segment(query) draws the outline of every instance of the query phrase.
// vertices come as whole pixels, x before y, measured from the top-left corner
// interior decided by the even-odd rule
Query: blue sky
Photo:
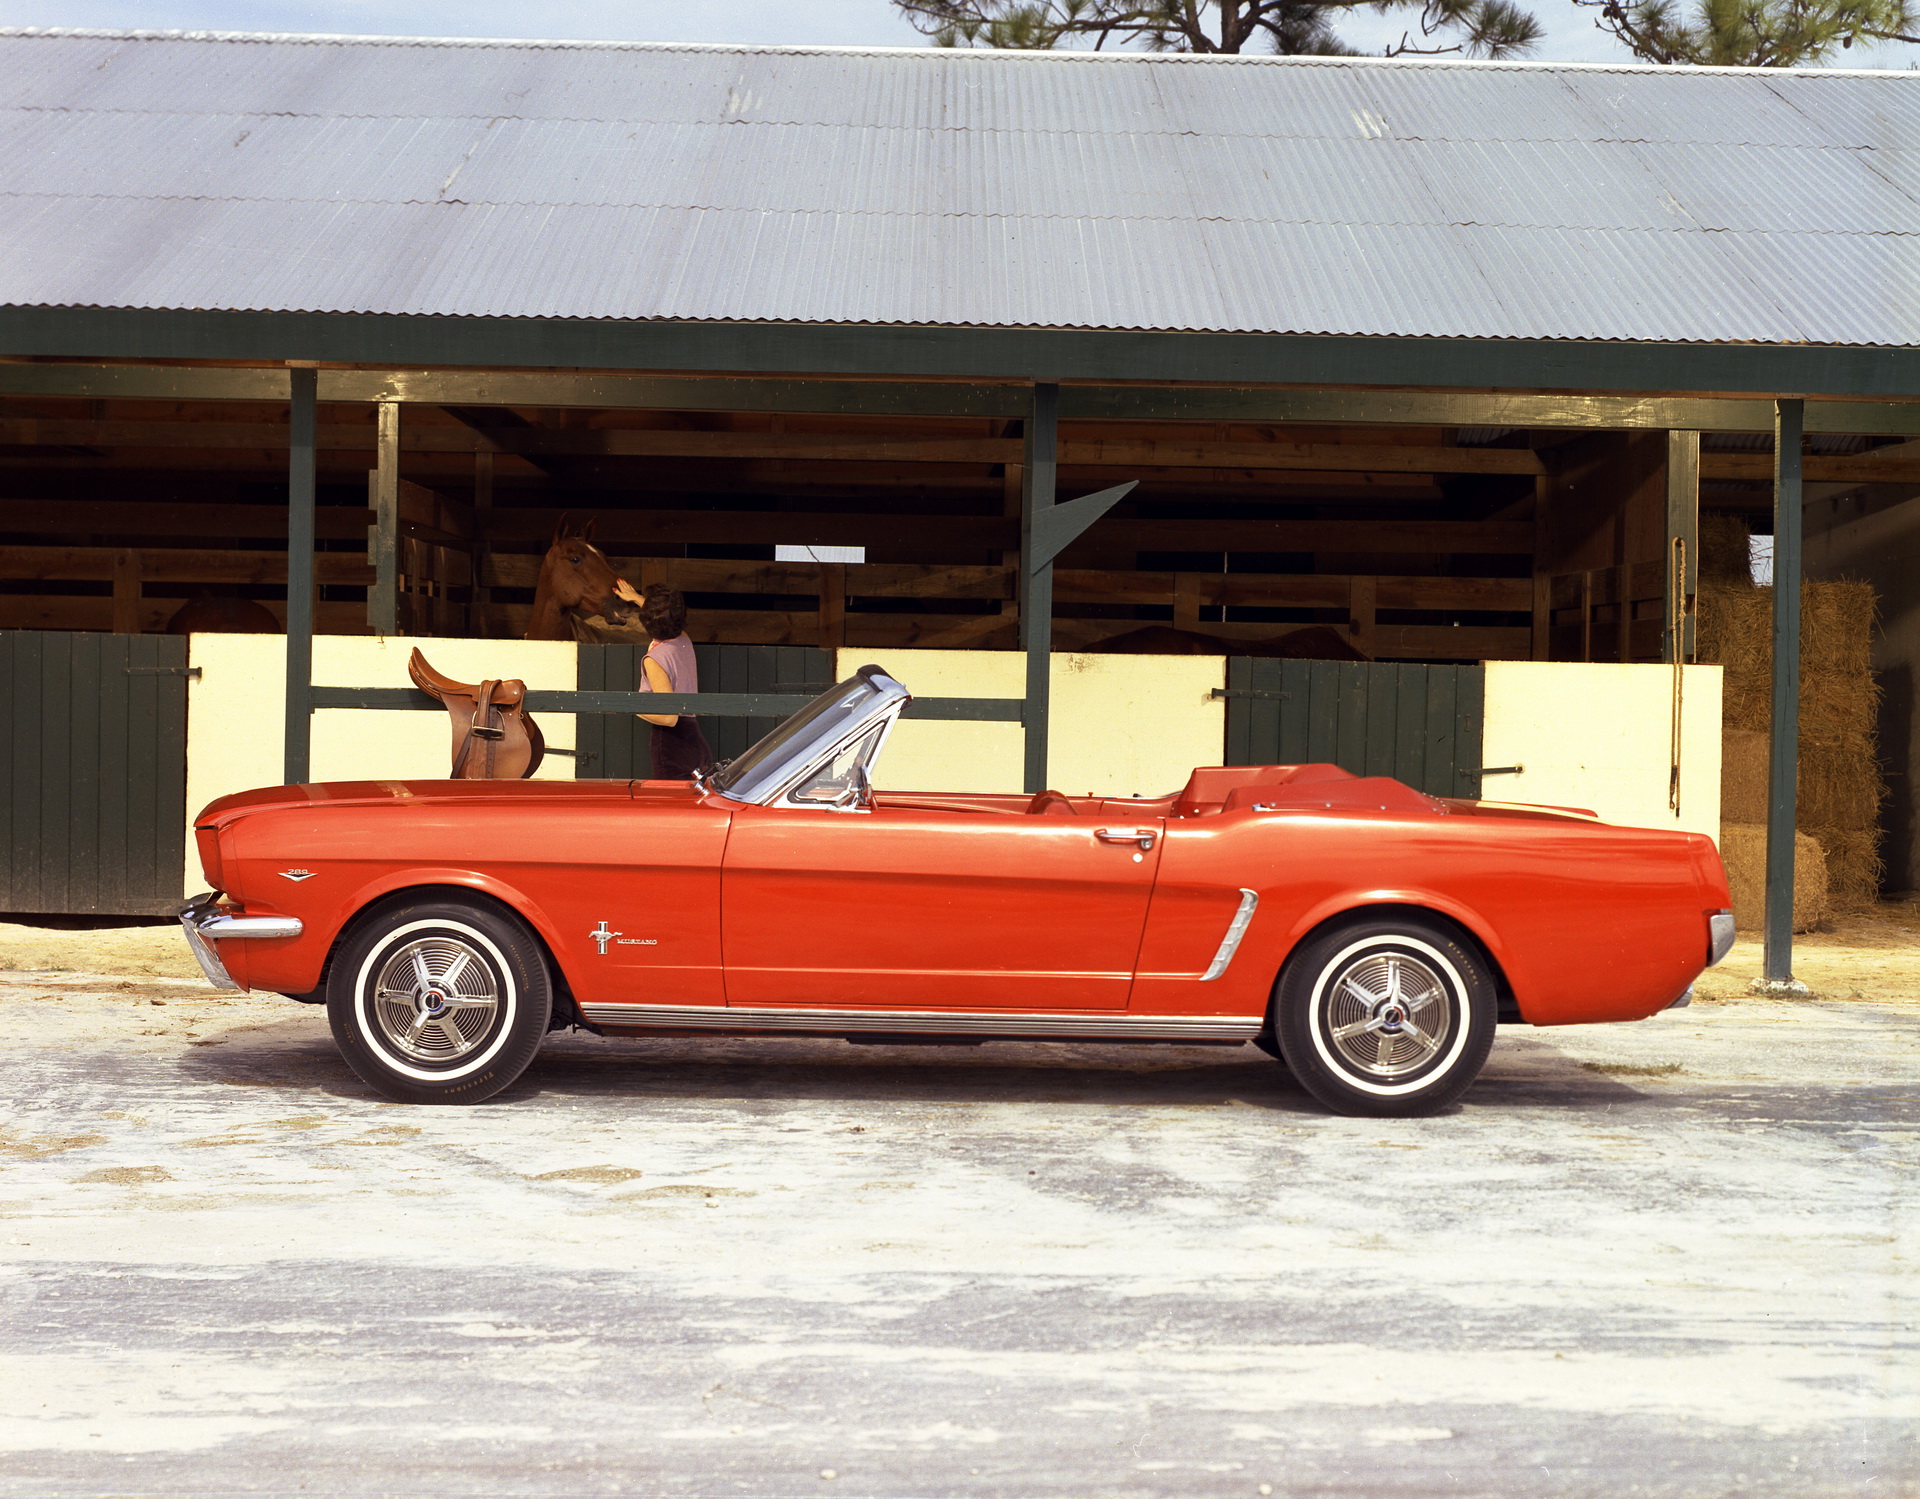
[[[542,0],[538,5],[492,0],[0,0],[0,25],[26,26],[331,32],[377,34],[920,46],[924,40],[897,17],[888,0]],[[1538,58],[1563,61],[1624,61],[1628,54],[1593,26],[1591,13],[1566,0],[1533,0],[1532,8],[1549,30]],[[1362,11],[1342,33],[1363,49],[1380,50],[1412,24],[1416,11],[1411,8],[1382,18]],[[1905,68],[1920,60],[1920,49],[1894,46],[1844,56],[1840,65]]]

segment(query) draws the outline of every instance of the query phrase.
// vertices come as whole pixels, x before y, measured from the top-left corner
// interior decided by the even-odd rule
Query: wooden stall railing
[[[1554,576],[1550,581],[1552,659],[1588,662],[1656,662],[1661,659],[1667,579],[1663,563],[1654,561],[1624,564]]]
[[[797,600],[789,609],[702,607],[689,611],[689,632],[698,641],[824,646],[1011,648],[1016,624],[1014,568],[1005,565],[928,567],[898,564],[825,564],[615,557],[615,567],[641,585],[661,582],[694,596],[750,595]],[[1413,659],[1523,658],[1532,645],[1528,626],[1382,624],[1376,616],[1386,610],[1525,614],[1532,606],[1534,584],[1527,578],[1358,577],[1324,574],[1223,574],[1064,569],[1055,574],[1055,600],[1060,605],[1173,606],[1173,624],[1233,640],[1266,638],[1288,630],[1287,623],[1202,619],[1200,611],[1220,607],[1309,608],[1347,611],[1347,634],[1368,654]],[[1055,619],[1055,642],[1060,649],[1082,648],[1150,623],[1130,614],[1125,617]],[[483,567],[482,583],[496,587],[532,587],[538,559],[496,553]],[[862,606],[899,599],[996,605],[993,613],[899,612]],[[490,634],[518,634],[529,612],[525,605],[491,604],[481,610]]]
[[[689,617],[693,638],[716,643],[1011,648],[1016,623],[1013,567],[798,563],[615,557],[615,566],[638,584],[664,583],[704,599]],[[1058,619],[1057,646],[1078,649],[1142,626],[1132,606],[1172,606],[1172,623],[1229,639],[1259,639],[1283,632],[1286,624],[1206,618],[1219,608],[1307,608],[1345,611],[1345,632],[1368,655],[1410,659],[1504,658],[1527,655],[1532,635],[1527,627],[1379,623],[1380,611],[1526,612],[1533,584],[1525,578],[1367,577],[1324,574],[1225,574],[1063,569],[1056,575],[1057,602],[1129,610],[1124,617]],[[0,594],[0,628],[91,629],[140,634],[163,630],[183,598],[147,596],[146,585],[284,585],[284,552],[180,547],[0,546],[0,580],[108,583],[111,594]],[[525,630],[529,605],[473,601],[471,544],[440,542],[430,533],[403,538],[401,589],[403,631],[408,634],[517,636]],[[484,589],[531,589],[538,575],[538,558],[505,553],[486,556],[478,575]],[[316,559],[321,586],[369,587],[375,570],[361,553],[332,552]],[[318,619],[323,634],[366,634],[366,607],[358,601],[322,601]],[[896,611],[871,606],[902,599],[993,607],[986,612]],[[729,607],[712,601],[729,595],[793,601],[787,608]],[[1612,597],[1603,578],[1593,612],[1599,617]],[[1657,619],[1658,576],[1649,596]],[[277,599],[264,606],[281,615]]]
[[[600,536],[621,571],[639,585],[664,582],[696,597],[689,631],[698,642],[820,646],[1012,648],[1017,634],[1012,565],[788,563],[634,555],[693,543],[917,545],[982,556],[1018,547],[1017,521],[1002,517],[624,509],[599,512]],[[1288,623],[1219,617],[1250,609],[1316,610],[1370,657],[1415,660],[1513,658],[1542,653],[1539,632],[1515,617],[1543,619],[1529,578],[1408,575],[1169,572],[1087,564],[1153,551],[1228,550],[1247,545],[1248,522],[1212,518],[1104,520],[1092,543],[1070,550],[1055,579],[1057,649],[1085,648],[1158,620],[1226,639],[1258,640],[1285,632]],[[161,630],[196,586],[284,585],[284,509],[269,505],[0,501],[0,534],[100,537],[118,544],[0,546],[0,628],[95,629],[137,634]],[[398,486],[397,620],[402,634],[503,637],[524,633],[541,550],[560,516],[554,510],[479,506],[403,479]],[[1530,523],[1355,520],[1260,521],[1258,539],[1269,550],[1427,559],[1434,553],[1519,557],[1534,545]],[[321,588],[370,589],[377,575],[369,548],[373,508],[330,503],[315,513],[321,545],[355,547],[319,553]],[[323,597],[316,618],[323,634],[368,633],[368,606],[355,598]],[[1409,623],[1392,615],[1408,611],[1509,616],[1509,623]],[[108,588],[9,590],[7,582],[108,584]]]
[[[160,548],[0,546],[0,581],[105,582],[112,584],[112,594],[0,593],[0,629],[99,630],[128,635],[163,631],[185,601],[181,596],[151,597],[144,592],[148,584],[221,585],[248,584],[285,585],[285,552]],[[371,581],[372,569],[360,554],[328,553],[317,558],[317,580],[324,585],[363,586]],[[323,634],[364,633],[365,606],[356,602],[326,602],[319,605],[318,622]],[[268,598],[263,606],[283,620],[284,604]]]

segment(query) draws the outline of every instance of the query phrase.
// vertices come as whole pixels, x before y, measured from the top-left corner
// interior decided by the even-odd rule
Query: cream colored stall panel
[[[888,790],[1015,792],[1022,790],[1023,730],[1017,722],[973,722],[906,719],[896,725],[876,769],[877,786]],[[1025,656],[1019,652],[851,648],[838,651],[835,674],[842,681],[863,665],[877,664],[919,696],[1021,698],[1025,690]]]
[[[406,660],[417,645],[437,670],[459,681],[479,681],[491,678],[520,678],[532,689],[573,691],[577,685],[577,653],[573,642],[469,639],[424,639],[336,636],[315,638],[314,680],[318,684],[336,686],[410,686]],[[313,715],[312,772],[315,780],[446,778],[451,766],[451,724],[446,712],[325,710]],[[546,741],[564,748],[574,748],[576,735],[574,715],[536,714]],[[574,760],[560,756],[548,756],[536,773],[537,779],[573,779]]]
[[[205,634],[191,637],[188,660],[202,675],[189,683],[187,783],[190,818],[218,796],[283,782],[285,637]],[[462,681],[514,676],[541,690],[573,690],[576,685],[575,646],[570,642],[321,636],[314,639],[314,681],[321,686],[408,687],[407,657],[417,644],[437,669]],[[446,778],[451,763],[451,727],[445,712],[327,710],[314,714],[310,773],[313,781]],[[574,748],[574,715],[541,713],[538,722],[549,743]],[[537,773],[539,779],[572,779],[574,761],[550,755]],[[191,893],[205,888],[190,835],[185,879]]]
[[[1221,764],[1225,745],[1225,702],[1210,695],[1225,682],[1224,657],[1084,653],[1054,655],[1051,668],[1053,733],[1049,745],[1049,786],[1068,794],[1157,795],[1182,789],[1195,766]]]
[[[1224,745],[1224,703],[1210,694],[1225,681],[1223,658],[1057,653],[1051,659],[1052,707],[1048,785],[1067,794],[1154,795],[1183,787],[1194,766],[1220,764]],[[1017,723],[907,719],[896,727],[878,768],[877,783],[885,789],[1018,792],[1023,788],[1023,728]],[[888,671],[920,697],[1022,697],[1025,691],[1025,657],[1012,651],[842,649],[836,661],[841,679],[870,661]]]
[[[1579,806],[1617,824],[1699,832],[1719,837],[1722,668],[1706,665],[1685,667],[1681,696],[1679,812],[1669,806],[1674,676],[1671,666],[1496,661],[1486,663],[1483,766],[1524,765],[1523,773],[1484,778],[1482,796],[1491,800]]]

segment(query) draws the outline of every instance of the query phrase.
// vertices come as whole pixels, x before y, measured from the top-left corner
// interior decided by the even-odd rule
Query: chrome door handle
[[[1101,841],[1111,843],[1136,843],[1143,850],[1149,850],[1153,847],[1156,836],[1155,830],[1140,828],[1099,828],[1094,835]]]

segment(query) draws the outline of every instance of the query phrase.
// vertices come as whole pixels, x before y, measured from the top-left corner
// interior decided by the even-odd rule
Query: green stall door
[[[1333,763],[1359,776],[1391,776],[1433,796],[1480,797],[1485,672],[1483,666],[1228,658],[1227,763],[1234,765]]]
[[[0,733],[0,814],[6,821],[1,910],[14,913],[130,915],[172,914],[181,904],[185,832],[187,639],[175,636],[41,631],[0,631],[0,691],[8,708]]]

